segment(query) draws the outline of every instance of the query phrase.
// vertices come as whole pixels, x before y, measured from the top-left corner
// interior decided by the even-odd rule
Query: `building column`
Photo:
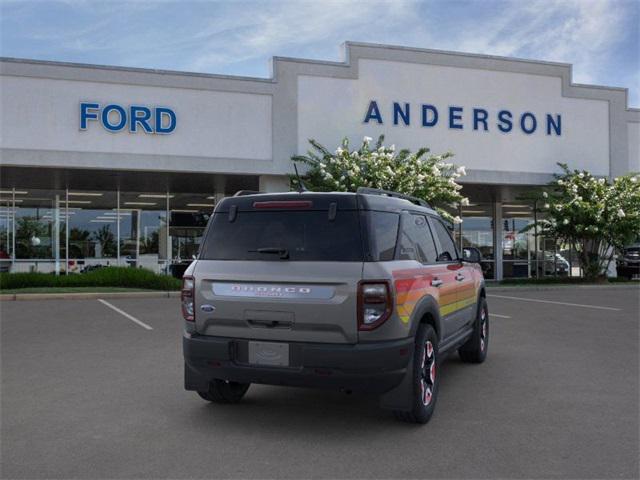
[[[61,267],[60,262],[60,196],[56,193],[53,213],[54,217],[52,241],[52,247],[54,256],[55,264],[55,275],[60,275],[60,271]]]
[[[290,192],[289,179],[286,175],[261,175],[259,178],[259,191],[270,193],[275,192]]]
[[[503,278],[503,252],[502,245],[503,231],[502,208],[502,201],[494,201],[494,236],[495,280],[500,282]]]

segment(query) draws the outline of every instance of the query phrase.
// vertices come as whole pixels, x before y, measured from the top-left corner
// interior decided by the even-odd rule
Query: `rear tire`
[[[438,369],[438,336],[431,325],[421,324],[416,334],[413,364],[413,391],[411,401],[413,408],[409,411],[393,411],[398,420],[413,423],[425,424],[429,421],[434,411],[438,393],[439,377],[436,373]]]
[[[209,385],[209,391],[197,391],[198,395],[205,400],[215,403],[224,404],[234,404],[240,401],[246,393],[250,386],[250,383],[243,383],[231,382],[215,379]]]
[[[471,363],[481,363],[485,361],[487,354],[489,338],[489,316],[487,303],[485,298],[481,298],[479,304],[473,333],[470,339],[462,346],[458,350],[460,357],[464,362]]]

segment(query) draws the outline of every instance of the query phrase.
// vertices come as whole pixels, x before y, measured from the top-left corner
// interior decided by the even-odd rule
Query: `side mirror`
[[[471,247],[465,247],[463,250],[463,261],[471,263],[480,263],[482,257],[480,252],[477,248]]]

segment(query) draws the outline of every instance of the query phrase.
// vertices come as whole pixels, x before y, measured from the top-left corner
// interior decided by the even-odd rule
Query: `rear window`
[[[238,213],[234,221],[230,223],[228,213],[216,213],[213,217],[202,250],[200,258],[206,260],[246,260],[287,261],[363,261],[363,251],[358,212],[339,210],[333,220],[329,220],[328,211],[279,211],[243,211]]]

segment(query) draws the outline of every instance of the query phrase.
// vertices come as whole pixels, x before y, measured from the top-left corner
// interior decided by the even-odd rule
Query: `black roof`
[[[252,211],[256,210],[255,203],[266,202],[311,201],[310,210],[329,210],[330,204],[335,203],[338,210],[369,210],[398,212],[405,211],[413,211],[438,216],[437,212],[428,206],[420,205],[407,198],[401,197],[393,197],[376,193],[330,192],[314,192],[307,191],[303,192],[255,193],[243,192],[239,195],[225,198],[217,205],[215,212],[228,212],[233,208],[239,211]],[[278,208],[285,210],[291,209],[284,205]]]

